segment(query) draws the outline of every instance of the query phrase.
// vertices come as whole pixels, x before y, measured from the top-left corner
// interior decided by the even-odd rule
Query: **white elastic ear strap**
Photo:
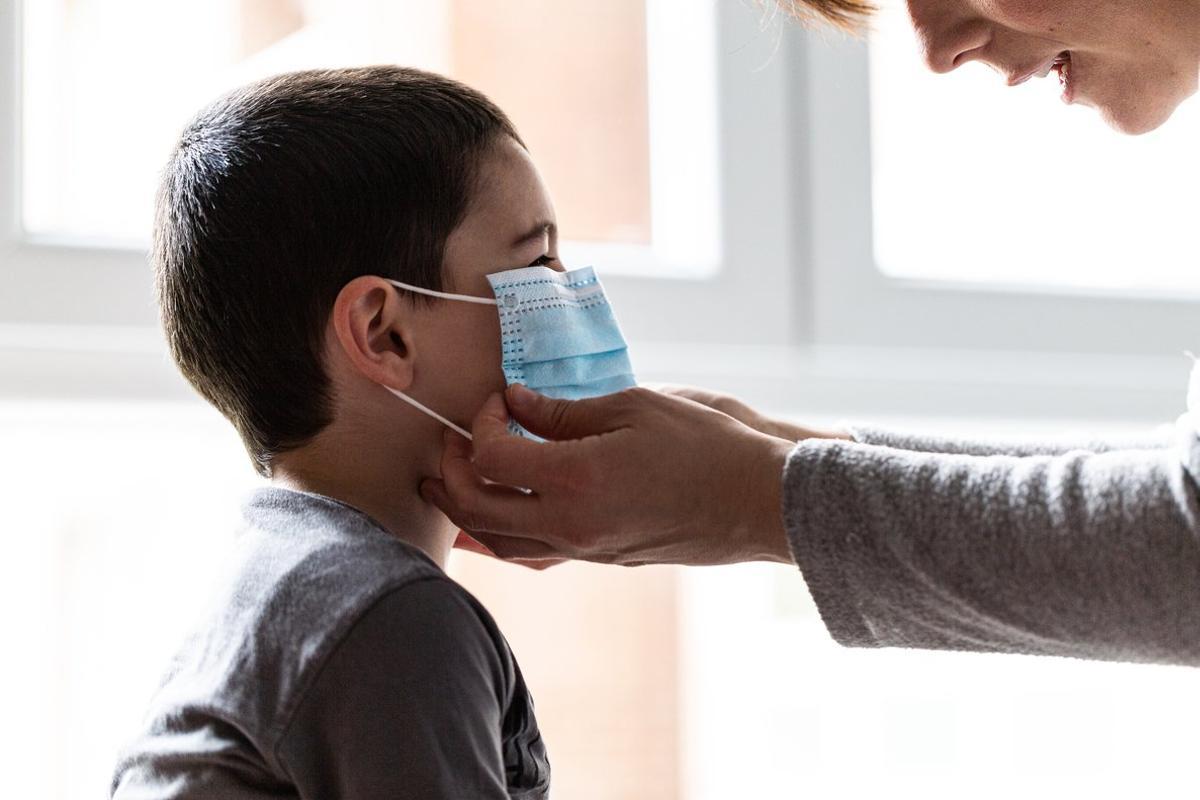
[[[471,433],[463,428],[414,399],[403,393],[385,385],[384,388],[399,398],[460,434],[470,441],[474,441]]]
[[[387,279],[389,283],[399,288],[439,298],[488,305],[497,305],[497,301],[493,299],[438,291],[393,280]],[[470,432],[407,395],[390,387],[384,386],[389,392],[468,439],[473,441],[473,437]]]
[[[413,285],[393,280],[387,279],[388,282],[399,288],[439,298],[488,305],[497,305],[497,301],[492,298],[488,298],[459,294],[443,292]]]

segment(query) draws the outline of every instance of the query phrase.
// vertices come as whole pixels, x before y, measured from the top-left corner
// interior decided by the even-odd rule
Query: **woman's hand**
[[[786,421],[772,418],[762,414],[734,396],[695,387],[669,384],[656,384],[649,387],[657,391],[693,401],[723,413],[764,434],[796,442],[806,439],[815,438],[853,440],[848,432],[805,428]]]
[[[567,558],[628,565],[655,563],[714,564],[764,560],[791,562],[783,527],[781,493],[783,466],[793,442],[763,433],[699,402],[642,388],[582,401],[553,400],[515,385],[502,395],[492,396],[472,423],[473,444],[449,431],[442,461],[442,480],[426,480],[421,493],[474,539],[500,558],[537,562]],[[540,443],[509,435],[506,399],[518,423],[550,441]],[[528,487],[529,494],[510,487]]]
[[[540,571],[562,563],[568,560],[564,558],[522,559],[504,559],[465,532],[460,530],[453,545],[454,549],[485,556]]]

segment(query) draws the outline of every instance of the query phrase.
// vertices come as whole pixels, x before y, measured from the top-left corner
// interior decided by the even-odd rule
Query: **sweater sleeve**
[[[790,546],[825,623],[835,640],[847,646],[924,648],[1038,654],[1200,666],[1200,548],[1197,492],[1186,446],[1100,452],[1073,450],[1057,455],[968,455],[924,452],[836,440],[806,440],[790,454],[784,474],[784,512]]]
[[[854,423],[842,423],[838,427],[849,432],[856,442],[918,452],[972,455],[1059,455],[1075,450],[1082,450],[1099,453],[1117,450],[1135,450],[1164,448],[1171,445],[1175,437],[1175,428],[1170,425],[1160,426],[1138,437],[1098,439],[1082,437],[1023,438],[1003,437],[963,439]]]

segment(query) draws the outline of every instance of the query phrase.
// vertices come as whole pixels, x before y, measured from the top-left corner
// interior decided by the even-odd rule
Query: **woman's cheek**
[[[1017,30],[1058,35],[1069,34],[1087,12],[1084,7],[1096,5],[1089,0],[1000,0],[991,0],[986,4],[986,10],[993,21]]]

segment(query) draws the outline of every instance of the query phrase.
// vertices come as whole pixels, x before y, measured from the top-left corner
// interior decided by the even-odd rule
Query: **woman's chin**
[[[1113,129],[1123,134],[1134,136],[1148,133],[1162,126],[1171,116],[1179,103],[1160,102],[1148,106],[1137,103],[1105,104],[1091,103],[1083,100],[1081,104],[1094,106],[1099,112],[1103,120]]]

